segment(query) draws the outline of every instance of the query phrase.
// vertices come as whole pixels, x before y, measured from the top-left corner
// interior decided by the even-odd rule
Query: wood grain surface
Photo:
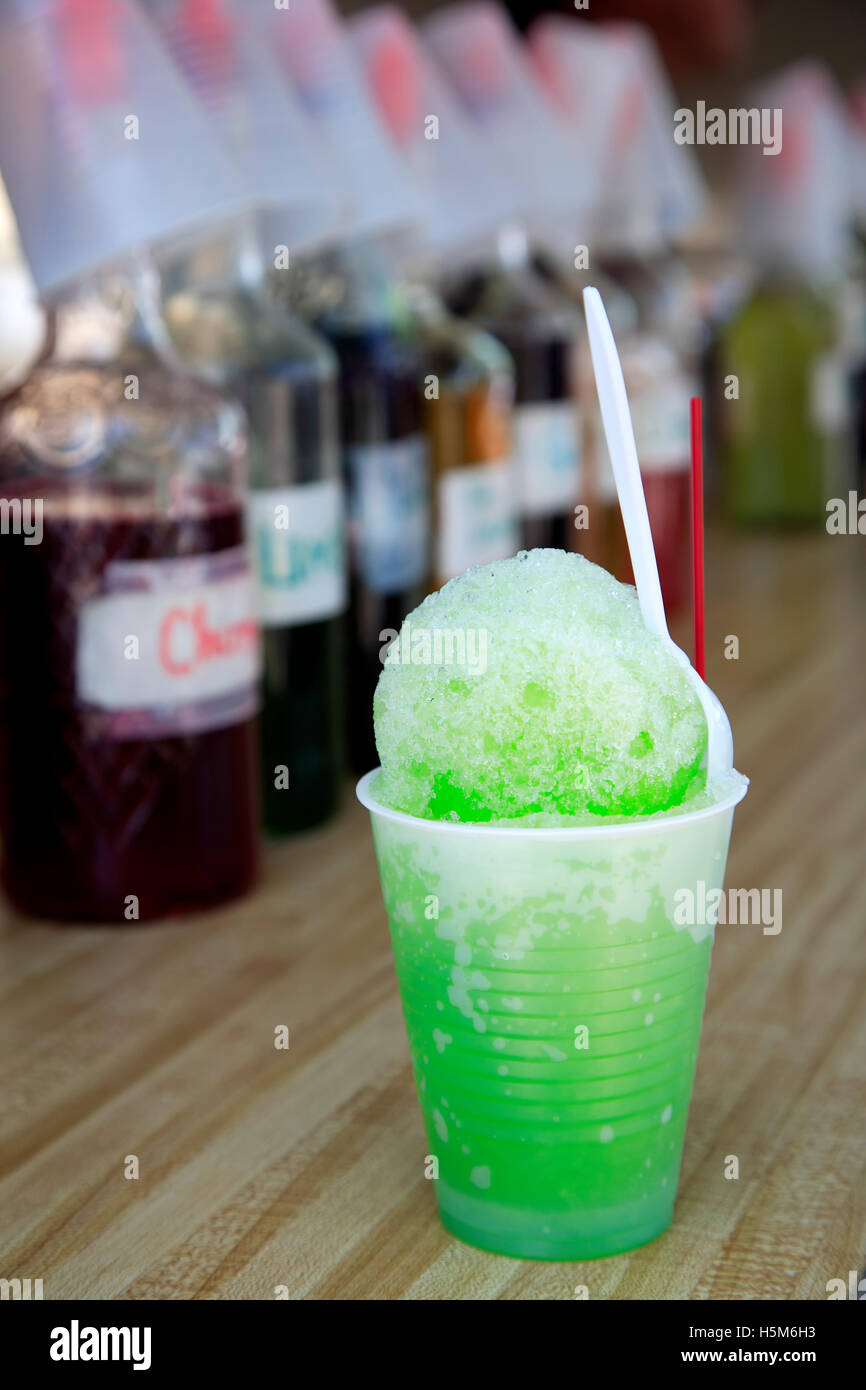
[[[862,1271],[866,1254],[866,855],[866,545],[860,537],[728,537],[709,537],[708,674],[732,717],[739,766],[753,781],[736,816],[727,885],[783,889],[783,929],[773,937],[756,926],[719,927],[675,1222],[662,1238],[635,1253],[592,1263],[546,1264],[489,1256],[453,1240],[437,1221],[433,1185],[422,1176],[426,1146],[414,1093],[368,823],[349,792],[339,820],[327,829],[267,850],[263,882],[254,897],[204,918],[134,930],[60,928],[5,917],[0,928],[0,1102],[0,1277],[43,1278],[46,1299],[273,1299],[280,1285],[295,1299],[570,1299],[582,1283],[593,1298],[733,1299],[826,1298],[826,1281]],[[290,1049],[274,1049],[274,1028],[289,1027]],[[128,1154],[140,1160],[138,1181],[123,1177]],[[728,634],[739,638],[739,659],[722,656]],[[725,1179],[725,1158],[739,1157],[739,1180]]]

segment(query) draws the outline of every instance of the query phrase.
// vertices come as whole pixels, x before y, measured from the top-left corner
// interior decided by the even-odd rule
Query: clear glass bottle
[[[697,369],[697,322],[676,260],[663,252],[644,256],[635,253],[604,256],[602,273],[633,306],[634,320],[617,335],[664,602],[669,616],[678,612],[686,601],[688,589],[690,464],[690,398],[699,392]],[[587,488],[594,493],[593,522],[587,532],[587,553],[595,559],[594,547],[602,547],[603,563],[623,582],[634,583],[623,523],[604,435],[588,353],[581,366],[581,395],[585,404]]]
[[[434,286],[440,267],[461,260],[468,245],[488,244],[499,219],[503,191],[491,172],[488,154],[407,17],[392,7],[379,6],[353,17],[348,26],[353,48],[402,165],[404,183],[414,191],[419,216],[402,267],[404,291],[425,357],[424,412],[432,463],[434,526],[431,585],[438,586],[472,566],[511,556],[518,547],[516,482],[511,434],[515,368],[503,346],[473,323],[450,314]],[[440,143],[440,128],[449,134]]]
[[[248,533],[256,575],[263,650],[260,738],[264,823],[269,833],[279,835],[309,828],[331,817],[339,804],[343,762],[342,696],[344,611],[346,607],[345,512],[339,448],[336,359],[329,345],[300,319],[285,312],[266,293],[253,226],[242,237],[212,242],[166,278],[164,313],[174,348],[189,368],[231,391],[246,410],[250,449],[250,491],[247,500]]]
[[[587,171],[590,188],[586,240],[592,270],[567,274],[575,289],[584,275],[601,289],[611,317],[624,373],[664,598],[670,614],[685,598],[688,551],[689,397],[695,392],[697,342],[690,319],[689,288],[681,263],[667,251],[672,238],[694,224],[704,202],[702,179],[689,151],[669,137],[675,102],[650,34],[639,25],[575,25],[562,16],[547,15],[534,20],[526,39],[536,81],[570,132],[575,168]],[[588,354],[583,352],[580,371],[585,440],[586,491],[590,510],[589,529],[580,532],[581,548],[628,583],[632,575]]]
[[[585,330],[577,308],[535,272],[531,264],[527,239],[519,227],[505,229],[499,240],[499,261],[445,287],[446,300],[456,313],[466,315],[506,346],[515,368],[514,442],[522,545],[574,548],[575,506],[581,502],[581,427],[577,402],[577,351]]]
[[[429,450],[424,428],[422,393],[426,366],[421,342],[402,290],[389,272],[384,247],[373,239],[362,238],[296,264],[290,273],[275,280],[291,307],[300,310],[331,343],[339,363],[340,428],[348,507],[350,605],[346,629],[347,676],[346,681],[348,753],[353,771],[367,771],[377,760],[372,721],[372,701],[384,654],[406,616],[424,597],[430,569],[431,539],[431,496]]]
[[[431,587],[438,587],[470,567],[513,556],[520,544],[515,468],[513,463],[512,422],[515,371],[508,353],[498,341],[469,322],[450,315],[435,292],[417,281],[407,287],[409,302],[424,348],[427,372],[424,391],[426,430],[430,442],[434,512]]]

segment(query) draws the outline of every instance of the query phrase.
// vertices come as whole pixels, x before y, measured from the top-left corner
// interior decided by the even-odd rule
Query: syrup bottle
[[[191,253],[163,269],[164,313],[174,348],[190,370],[230,390],[245,408],[250,438],[250,491],[247,503],[248,532],[256,575],[264,661],[260,726],[261,775],[265,827],[274,836],[306,829],[329,819],[339,804],[343,766],[343,617],[346,607],[345,509],[339,450],[336,358],[327,343],[298,318],[279,307],[269,290],[266,255],[268,225],[278,228],[291,253],[328,232],[339,199],[316,158],[316,137],[258,32],[228,0],[151,0],[149,7],[166,46],[235,165],[244,190],[244,212],[231,232],[199,238]]]
[[[15,82],[0,87],[0,163],[34,277],[52,311],[52,351],[0,407],[0,489],[19,524],[0,536],[0,698],[3,732],[0,789],[4,890],[16,908],[32,915],[124,925],[214,905],[249,889],[257,863],[255,729],[258,646],[251,578],[244,540],[245,433],[238,406],[165,366],[152,346],[161,335],[151,278],[138,260],[118,270],[142,238],[168,238],[191,221],[215,212],[232,198],[231,172],[205,140],[194,164],[173,147],[172,130],[198,116],[134,6],[50,0],[33,15],[2,20],[0,48]],[[130,111],[150,136],[129,156]]]

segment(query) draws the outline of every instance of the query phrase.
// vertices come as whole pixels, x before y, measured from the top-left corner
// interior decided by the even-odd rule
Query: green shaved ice
[[[580,556],[553,549],[522,552],[514,558],[469,570],[427,598],[407,619],[383,666],[374,700],[375,734],[382,767],[376,797],[395,809],[428,819],[475,822],[566,816],[582,820],[655,814],[680,805],[705,788],[706,719],[689,678],[663,643],[644,627],[635,591]]]

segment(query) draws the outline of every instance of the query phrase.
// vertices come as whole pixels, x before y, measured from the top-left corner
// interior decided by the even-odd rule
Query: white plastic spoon
[[[668,631],[630,412],[621,365],[610,325],[598,290],[588,286],[583,293],[591,354],[606,439],[611,460],[642,614],[647,628],[667,644],[678,661],[688,672],[704,710],[708,727],[707,770],[709,780],[729,773],[733,767],[733,744],[730,723],[720,701],[698,675],[685,653],[673,642]]]

